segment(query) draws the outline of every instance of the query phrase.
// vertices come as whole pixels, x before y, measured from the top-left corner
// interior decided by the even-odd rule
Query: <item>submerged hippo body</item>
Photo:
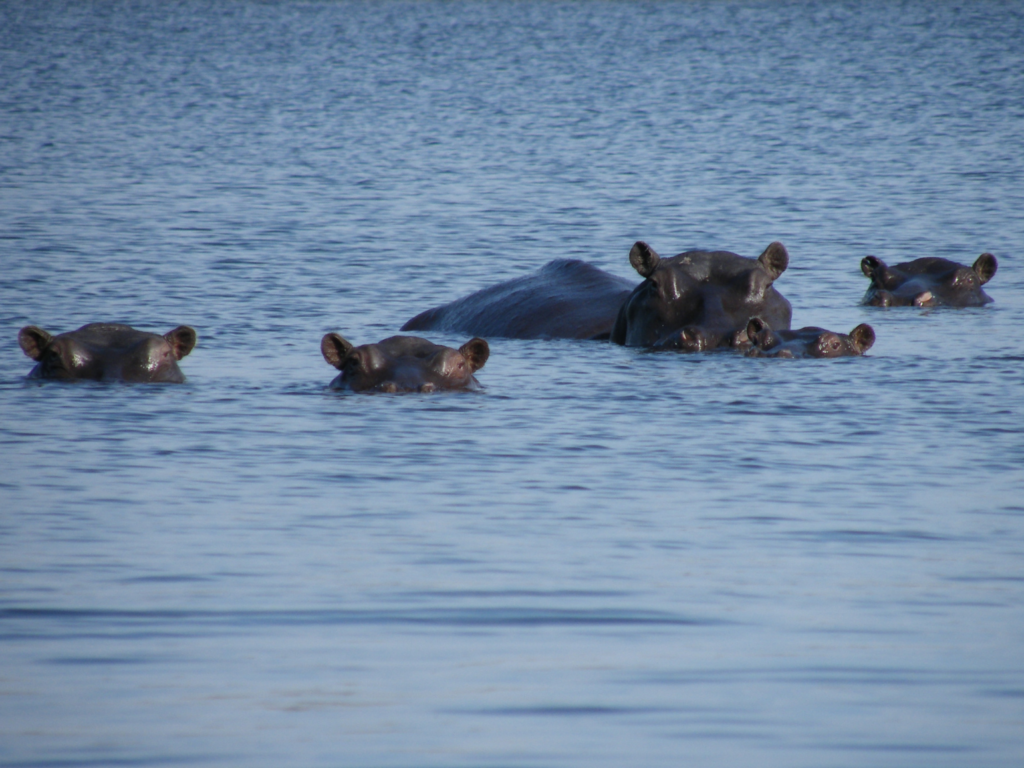
[[[755,260],[724,251],[688,251],[669,258],[662,258],[644,242],[636,242],[630,253],[630,262],[645,280],[633,290],[621,308],[610,338],[613,342],[633,346],[677,349],[683,351],[702,351],[722,347],[745,346],[747,322],[756,315],[763,318],[773,327],[786,330],[791,326],[792,306],[774,287],[773,283],[788,267],[788,254],[782,243],[774,242]]]
[[[993,301],[981,288],[996,274],[998,263],[993,254],[983,253],[970,267],[935,256],[922,258],[890,267],[874,256],[866,256],[861,263],[862,272],[872,281],[861,303],[873,306],[908,306],[929,307],[933,306],[970,307],[982,306]]]
[[[480,387],[473,374],[483,367],[489,356],[489,348],[485,339],[473,338],[457,350],[436,344],[422,338],[409,336],[393,336],[375,344],[355,346],[336,333],[327,333],[321,341],[321,351],[326,361],[342,372],[331,383],[330,387],[363,391],[400,392],[464,389],[476,389]]]
[[[186,379],[176,362],[189,354],[196,343],[196,332],[188,326],[180,326],[162,336],[119,324],[93,323],[76,330],[54,336],[35,326],[27,326],[19,331],[19,343],[25,354],[38,362],[28,376],[42,379],[182,383]]]
[[[479,336],[527,339],[556,338],[581,339],[608,338],[620,306],[633,288],[633,283],[578,260],[556,259],[528,275],[488,287],[445,305],[421,313],[402,326],[401,331],[431,330],[474,334]]]
[[[751,346],[746,355],[753,357],[795,358],[799,357],[830,358],[863,355],[875,342],[875,334],[870,325],[860,324],[847,335],[816,327],[806,327],[796,330],[774,330],[760,318],[752,318],[748,323],[746,334]]]

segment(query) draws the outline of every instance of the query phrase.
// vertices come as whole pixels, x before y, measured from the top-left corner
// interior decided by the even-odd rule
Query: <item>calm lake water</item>
[[[1019,766],[1024,757],[1024,5],[1006,2],[155,2],[18,2],[0,1],[0,762],[4,766]],[[417,312],[568,255],[634,279],[626,254],[638,238],[667,256],[694,247],[757,255],[774,239],[786,243],[792,264],[776,285],[794,304],[794,326],[874,327],[878,341],[867,357],[832,361],[752,360],[728,352],[684,357],[589,342],[492,340],[481,393],[364,396],[333,392],[318,341],[329,330],[362,344],[389,336]],[[30,323],[58,332],[103,319],[161,332],[189,323],[200,335],[181,387],[31,383],[16,332]],[[969,263],[986,250],[1000,259],[987,308],[932,311],[864,308],[860,258],[871,253],[891,263],[932,254]]]

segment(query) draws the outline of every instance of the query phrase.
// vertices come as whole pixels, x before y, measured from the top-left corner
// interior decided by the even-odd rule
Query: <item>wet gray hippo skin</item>
[[[42,379],[182,383],[186,379],[176,362],[189,354],[196,344],[196,332],[188,326],[180,326],[162,336],[120,324],[94,323],[54,336],[35,326],[27,326],[19,331],[19,343],[24,353],[38,363],[28,376]]]
[[[995,275],[999,264],[993,254],[983,253],[970,267],[941,258],[925,257],[890,267],[874,256],[867,256],[861,262],[861,270],[872,281],[861,303],[873,306],[908,306],[929,307],[933,306],[970,307],[980,306],[994,301],[980,288]]]
[[[630,251],[630,263],[645,280],[633,290],[621,308],[610,337],[613,342],[629,346],[676,349],[682,351],[701,351],[724,347],[746,346],[747,321],[756,316],[761,317],[774,328],[789,329],[792,315],[791,305],[774,287],[773,283],[788,267],[788,254],[782,243],[772,242],[756,260],[725,251],[688,251],[664,260],[644,242],[637,242]]]
[[[475,334],[479,336],[536,339],[548,338],[593,339],[608,338],[620,307],[634,286],[632,282],[610,274],[579,260],[557,259],[528,275],[488,287],[445,305],[421,313],[402,326],[401,331],[431,330]]]
[[[329,385],[334,388],[346,388],[358,392],[368,391],[391,392],[429,392],[437,390],[476,389],[480,386],[473,375],[484,366],[489,356],[489,348],[485,339],[473,338],[457,350],[436,344],[420,337],[406,336],[394,336],[374,344],[355,346],[336,333],[327,333],[321,341],[321,350],[325,360],[342,372]]]
[[[862,324],[855,327],[848,335],[834,332],[818,327],[806,327],[796,330],[774,330],[760,318],[752,318],[748,323],[746,333],[751,346],[746,355],[754,357],[796,358],[800,357],[829,358],[863,355],[874,344],[875,334],[870,325]]]

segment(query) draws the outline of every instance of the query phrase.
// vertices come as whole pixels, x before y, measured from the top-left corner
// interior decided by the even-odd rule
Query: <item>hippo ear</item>
[[[327,362],[336,368],[341,369],[346,358],[354,347],[353,345],[338,334],[333,332],[327,334],[322,338],[321,345],[321,351],[324,358]]]
[[[870,255],[861,260],[861,269],[864,275],[870,278],[872,278],[876,270],[885,268],[885,264],[879,259]]]
[[[659,255],[648,245],[642,241],[637,241],[630,250],[629,257],[630,263],[639,274],[645,278],[650,276],[656,269],[660,261]]]
[[[474,372],[481,369],[485,364],[489,357],[489,345],[484,339],[478,338],[473,338],[461,347],[459,351],[467,361],[472,371]]]
[[[849,335],[851,343],[858,354],[862,354],[872,347],[875,341],[875,333],[870,325],[866,324],[860,324],[851,331]]]
[[[164,335],[164,338],[170,343],[174,355],[177,360],[180,360],[189,354],[195,346],[197,339],[197,334],[193,328],[186,326],[180,326]]]
[[[774,280],[778,278],[787,268],[789,259],[787,250],[781,242],[772,242],[758,258],[758,260],[769,275]]]
[[[758,317],[753,317],[748,322],[746,329],[747,338],[753,344],[759,346],[766,336],[771,333],[771,328],[765,321]]]
[[[35,326],[28,326],[21,329],[19,333],[19,344],[25,354],[34,360],[40,360],[44,351],[51,342],[53,337],[45,331]]]
[[[973,263],[973,271],[977,274],[982,285],[986,283],[995,275],[998,265],[997,261],[995,256],[989,253],[984,253]]]

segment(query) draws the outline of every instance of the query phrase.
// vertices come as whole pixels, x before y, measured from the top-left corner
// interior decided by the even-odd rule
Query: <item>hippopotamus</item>
[[[774,330],[762,318],[756,317],[747,322],[746,335],[751,345],[746,354],[753,357],[795,358],[799,357],[830,358],[863,355],[875,342],[875,332],[869,324],[859,324],[848,334],[837,333],[818,327],[806,327],[795,330]]]
[[[613,275],[582,261],[573,259],[556,259],[530,274],[488,287],[450,303],[421,313],[404,324],[401,331],[429,330],[466,333],[482,336],[527,339],[608,339],[618,311],[634,286],[633,282]]]
[[[989,253],[984,253],[969,267],[943,258],[925,257],[890,267],[874,256],[867,256],[861,262],[861,270],[872,281],[861,303],[872,306],[965,307],[982,306],[994,300],[980,288],[995,275],[998,265],[996,257]]]
[[[484,366],[489,356],[489,345],[483,338],[473,338],[458,349],[437,345],[423,338],[412,336],[393,336],[374,344],[355,346],[336,333],[328,333],[321,340],[321,351],[326,361],[342,372],[329,384],[333,388],[350,389],[357,392],[369,391],[390,392],[431,392],[437,390],[478,389],[479,385],[473,374]]]
[[[688,251],[663,260],[646,242],[638,241],[630,251],[630,264],[646,279],[633,290],[621,308],[610,336],[612,341],[623,345],[675,349],[683,351],[699,351],[745,345],[747,324],[750,317],[759,316],[777,328],[789,329],[792,315],[791,305],[774,287],[773,283],[788,267],[788,253],[780,242],[772,242],[756,260],[725,251]]]
[[[176,362],[188,355],[196,344],[196,332],[189,326],[180,326],[163,335],[138,330],[127,325],[108,323],[90,323],[78,329],[54,336],[35,326],[25,326],[19,333],[19,343],[23,351],[38,363],[28,375],[33,378],[72,380],[118,381],[138,383],[150,382],[183,383],[185,378]]]
[[[788,266],[788,255],[782,243],[772,243],[758,259],[745,258],[726,251],[690,251],[663,260],[644,242],[636,242],[630,252],[630,264],[646,279],[639,285],[577,260],[556,259],[534,273],[489,287],[445,305],[426,311],[408,321],[401,330],[438,330],[527,339],[547,338],[606,339],[628,346],[673,348],[690,352],[732,345],[745,339],[746,320],[759,314],[780,328],[789,328],[791,304],[774,289],[773,282]]]

